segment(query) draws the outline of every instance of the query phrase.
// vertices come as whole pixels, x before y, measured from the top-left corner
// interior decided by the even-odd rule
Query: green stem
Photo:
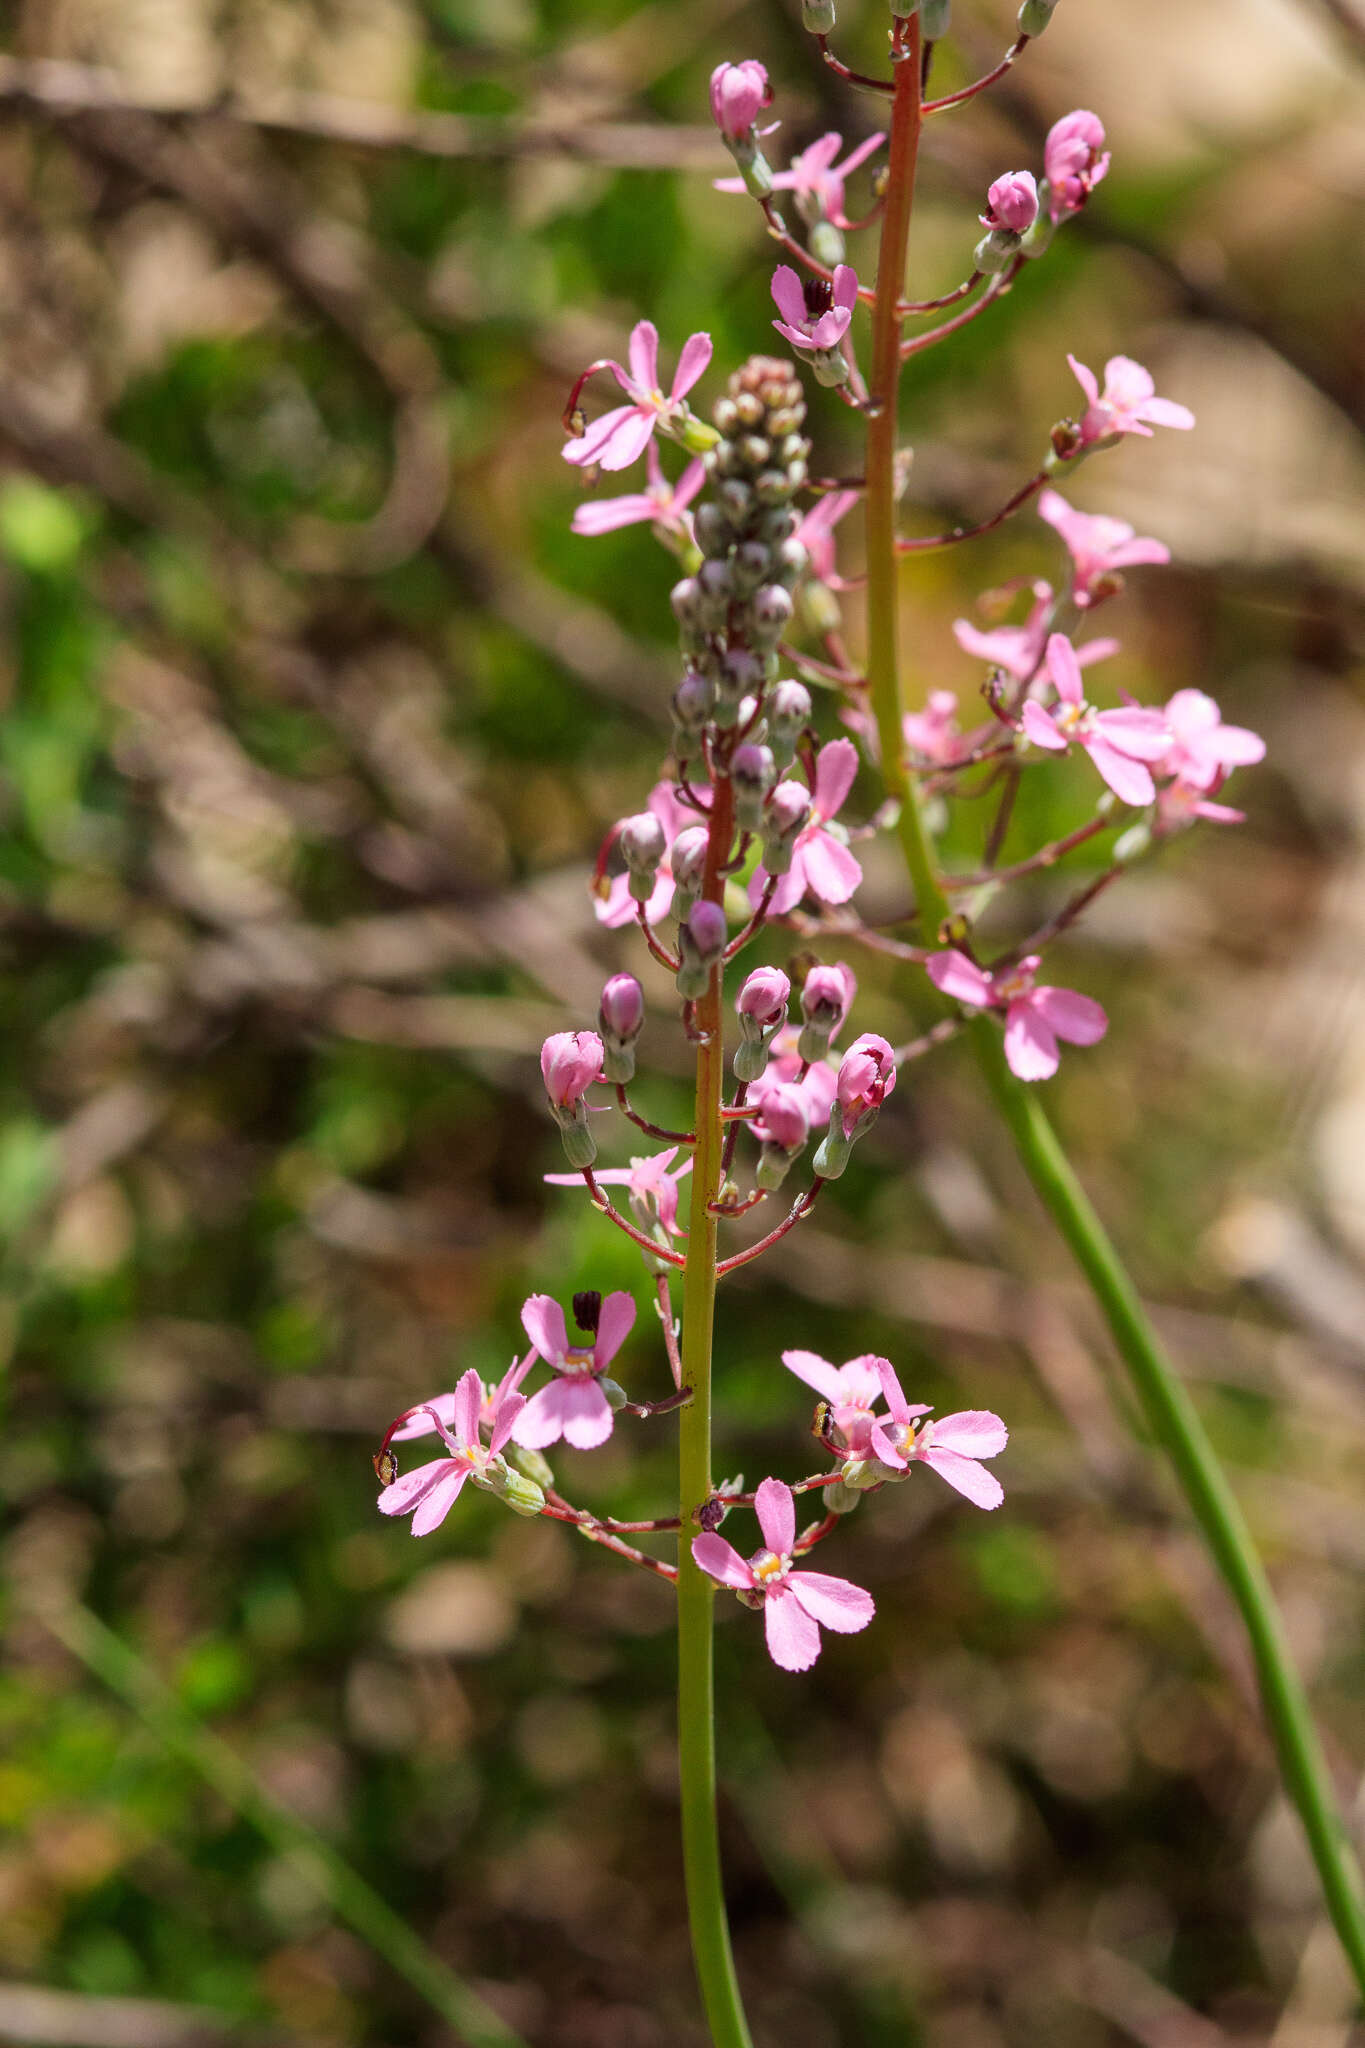
[[[712,1335],[715,1297],[718,1220],[709,1207],[718,1194],[722,1178],[724,1050],[721,1014],[721,969],[718,964],[694,1015],[699,1034],[689,1237],[683,1288],[681,1355],[683,1383],[692,1389],[692,1401],[680,1411],[680,1532],[678,1552],[678,1718],[681,1816],[685,1880],[693,1954],[703,2002],[715,2048],[752,2048],[732,1958],[723,1888],[716,1811],[713,1640],[714,1586],[692,1559],[688,1532],[696,1528],[695,1511],[711,1494]],[[717,903],[723,895],[723,870],[733,835],[733,798],[728,776],[717,780],[710,818],[705,895]]]
[[[983,1015],[970,1033],[979,1064],[1036,1190],[1095,1295],[1157,1439],[1166,1450],[1202,1535],[1239,1608],[1248,1635],[1283,1781],[1299,1812],[1331,1916],[1361,1989],[1365,1994],[1365,1885],[1333,1792],[1329,1770],[1258,1552],[1201,1422],[1146,1316],[1131,1280],[1091,1206],[1033,1090],[1010,1073],[996,1021]],[[905,768],[901,726],[903,702],[897,646],[894,471],[899,355],[895,302],[903,293],[920,112],[917,18],[909,24],[905,59],[897,64],[886,201],[873,322],[873,390],[882,408],[869,424],[867,457],[868,673],[887,789],[899,801],[898,835],[913,887],[922,936],[930,944],[949,908],[936,868],[915,779]]]
[[[438,2013],[466,2048],[527,2048],[527,2044],[448,1968],[344,1859],[320,1836],[261,1789],[245,1762],[190,1714],[134,1651],[87,1609],[74,1605],[41,1609],[41,1619],[73,1654],[130,1706],[157,1739],[192,1768],[284,1858],[305,1875],[328,1905]]]

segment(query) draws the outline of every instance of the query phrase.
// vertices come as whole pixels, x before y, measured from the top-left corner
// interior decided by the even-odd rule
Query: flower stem
[[[1365,1990],[1365,1886],[1342,1820],[1305,1692],[1294,1667],[1266,1574],[1243,1516],[1192,1403],[1156,1337],[1131,1281],[1072,1169],[1034,1091],[1009,1072],[997,1026],[984,1015],[971,1028],[971,1039],[986,1081],[1038,1194],[1093,1292],[1158,1440],[1166,1450],[1207,1547],[1235,1599],[1246,1628],[1283,1780],[1302,1820],[1328,1908],[1361,1990]],[[894,470],[897,380],[900,358],[895,302],[902,293],[921,111],[917,16],[906,25],[906,57],[896,67],[890,166],[873,321],[874,387],[882,408],[869,424],[867,457],[868,617],[867,671],[888,791],[899,800],[898,834],[914,891],[922,936],[931,941],[949,909],[924,823],[917,784],[903,763],[902,705],[897,643]]]
[[[721,971],[718,964],[694,1015],[698,1034],[694,1161],[682,1309],[681,1372],[693,1398],[680,1414],[680,1533],[678,1551],[678,1699],[680,1791],[685,1881],[693,1954],[705,2011],[715,2048],[752,2048],[732,1958],[723,1890],[716,1811],[713,1645],[714,1586],[692,1560],[689,1537],[695,1511],[711,1494],[711,1377],[718,1221],[710,1206],[719,1192],[722,1171],[724,1055],[721,1013]],[[704,896],[719,903],[733,831],[733,794],[728,775],[716,779],[710,817]]]

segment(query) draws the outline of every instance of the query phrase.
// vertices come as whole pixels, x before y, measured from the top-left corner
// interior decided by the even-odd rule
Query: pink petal
[[[1030,700],[1024,704],[1021,714],[1021,724],[1027,738],[1034,744],[1054,751],[1066,751],[1069,742],[1057,729],[1052,719],[1040,704]]]
[[[801,168],[809,182],[814,182],[810,174],[826,171],[834,162],[842,145],[842,135],[836,131],[827,131],[798,155]]]
[[[786,1583],[792,1595],[810,1617],[820,1625],[838,1633],[856,1633],[866,1627],[874,1617],[875,1605],[871,1596],[863,1589],[837,1576],[802,1570],[792,1572]]]
[[[698,331],[690,336],[682,348],[670,395],[673,401],[680,401],[699,380],[711,361],[713,346],[710,334]]]
[[[863,880],[861,866],[851,851],[838,840],[821,830],[817,829],[804,836],[802,851],[806,887],[821,901],[833,905],[847,902]]]
[[[795,1506],[790,1489],[781,1481],[770,1477],[760,1484],[755,1495],[755,1509],[764,1540],[771,1550],[782,1555],[788,1554],[795,1539]]]
[[[1170,562],[1170,552],[1168,547],[1156,539],[1139,537],[1120,544],[1111,551],[1108,558],[1110,567],[1120,568],[1149,564],[1165,564]]]
[[[808,345],[819,350],[831,350],[837,346],[847,332],[851,323],[851,313],[846,307],[836,306],[821,315],[809,332]]]
[[[463,1476],[449,1458],[442,1457],[402,1475],[380,1493],[377,1503],[381,1512],[390,1516],[408,1513],[421,1503],[437,1485],[450,1475]]]
[[[1059,1061],[1056,1039],[1045,1019],[1036,1015],[1028,1000],[1017,1000],[1009,1005],[1004,1040],[1006,1059],[1012,1071],[1022,1080],[1033,1081],[1049,1078],[1056,1072]]]
[[[1165,706],[1168,721],[1177,739],[1186,740],[1194,735],[1213,731],[1220,723],[1219,707],[1213,698],[1199,689],[1187,687],[1176,691]]]
[[[563,1360],[568,1348],[568,1338],[563,1310],[553,1298],[541,1293],[527,1299],[523,1306],[521,1320],[528,1339],[540,1357],[552,1365]]]
[[[478,1422],[483,1399],[483,1385],[479,1374],[472,1366],[462,1376],[455,1390],[454,1412],[455,1434],[464,1444],[473,1444],[478,1442]]]
[[[1139,762],[1120,752],[1097,732],[1081,741],[1105,782],[1123,802],[1136,806],[1146,805],[1154,799],[1155,789],[1149,770]]]
[[[618,1291],[607,1294],[602,1303],[597,1336],[594,1348],[594,1358],[599,1369],[605,1369],[612,1361],[633,1326],[636,1316],[636,1303],[629,1293]]]
[[[598,445],[595,460],[603,470],[614,471],[628,467],[642,454],[655,430],[657,416],[632,407],[625,409],[626,415],[615,428],[607,441]]]
[[[715,1533],[707,1532],[693,1539],[691,1548],[694,1560],[700,1569],[724,1585],[741,1590],[753,1587],[753,1575],[749,1567],[730,1543]]]
[[[697,457],[684,468],[673,490],[672,503],[675,512],[682,512],[699,493],[705,480],[705,464],[703,458]]]
[[[542,1449],[559,1440],[564,1430],[565,1412],[564,1393],[575,1383],[556,1377],[529,1399],[516,1418],[513,1430],[513,1441],[527,1448]]]
[[[581,438],[566,443],[562,452],[565,460],[577,466],[594,465],[602,460],[602,452],[627,420],[640,418],[639,409],[632,404],[612,409],[593,422]],[[608,467],[620,467],[622,464],[604,464]]]
[[[801,338],[805,339],[804,330],[806,312],[803,288],[797,274],[789,265],[778,265],[774,272],[771,284],[772,296],[784,320],[801,331]]]
[[[657,519],[661,510],[656,500],[644,493],[633,493],[606,500],[584,502],[575,509],[570,529],[579,536],[594,537],[636,523]]]
[[[654,323],[643,319],[633,329],[630,339],[628,360],[632,379],[643,391],[651,392],[658,388],[658,335]]]
[[[957,949],[933,954],[925,963],[926,971],[933,982],[945,995],[978,1008],[988,1007],[992,999],[993,989],[991,978]]]
[[[1035,1014],[1040,1015],[1057,1036],[1073,1044],[1086,1045],[1098,1042],[1106,1033],[1108,1026],[1107,1014],[1099,1003],[1077,992],[1055,986],[1044,986],[1034,989],[1032,998]]]
[[[841,1402],[870,1409],[881,1396],[880,1366],[883,1361],[877,1354],[863,1354],[845,1363],[838,1370]]]
[[[884,132],[875,132],[852,150],[840,166],[840,176],[846,178],[864,162],[886,139]]]
[[[508,1391],[499,1401],[490,1440],[490,1452],[499,1452],[511,1435],[517,1418],[527,1404],[527,1398],[516,1391]]]
[[[1008,1441],[1008,1431],[1002,1420],[991,1411],[958,1411],[944,1417],[932,1426],[931,1447],[943,1447],[976,1459],[995,1456],[1004,1450]]]
[[[857,303],[858,284],[855,270],[847,264],[840,264],[835,268],[833,282],[834,308],[851,313]]]
[[[614,1428],[614,1414],[597,1380],[584,1378],[557,1382],[564,1391],[564,1398],[560,1406],[564,1440],[575,1448],[588,1449],[597,1447],[609,1438]]]
[[[824,746],[817,755],[813,805],[824,820],[836,817],[853,785],[858,769],[858,753],[853,741],[838,738]]]
[[[838,1402],[847,1398],[840,1371],[830,1362],[811,1352],[797,1349],[782,1352],[782,1361],[786,1368],[829,1401]]]
[[[1266,742],[1252,730],[1232,725],[1221,725],[1207,743],[1220,765],[1227,767],[1256,764],[1265,758]]]
[[[416,1537],[424,1536],[439,1527],[455,1503],[469,1475],[467,1468],[461,1469],[447,1461],[446,1473],[416,1506],[412,1521],[412,1534]]]
[[[999,1481],[980,1464],[949,1449],[931,1447],[924,1455],[924,1461],[958,1491],[975,1504],[986,1509],[998,1507],[1004,1499],[1004,1493]]]
[[[808,1670],[820,1655],[820,1639],[818,1625],[804,1610],[791,1591],[784,1587],[768,1594],[764,1604],[765,1634],[770,1657],[781,1668],[792,1672]]]
[[[1046,657],[1049,673],[1061,699],[1072,704],[1080,704],[1085,700],[1079,665],[1074,649],[1066,635],[1055,633],[1048,636],[1046,647]]]
[[[409,1421],[392,1431],[390,1440],[394,1442],[411,1440],[434,1432],[438,1425],[429,1413],[415,1413]],[[455,1394],[451,1392],[439,1396],[423,1406],[435,1409],[441,1420],[449,1429],[454,1423]],[[583,1186],[581,1174],[565,1177]]]
[[[1112,656],[1120,650],[1120,643],[1116,638],[1106,636],[1093,639],[1084,643],[1074,650],[1079,668],[1083,669],[1095,662]]]
[[[1099,389],[1095,376],[1086,366],[1078,362],[1072,355],[1068,354],[1067,361],[1077,379],[1090,406],[1095,405],[1098,399]]]
[[[1131,706],[1120,709],[1102,711],[1094,714],[1094,727],[1108,744],[1135,759],[1149,761],[1160,760],[1169,750],[1173,736],[1161,713],[1139,706]]]
[[[771,324],[780,335],[796,350],[810,349],[812,336],[805,330],[796,328],[782,321],[774,320]]]
[[[897,1375],[888,1360],[878,1359],[877,1367],[883,1393],[892,1418],[898,1422],[903,1423],[913,1420],[916,1415],[925,1412],[922,1408],[912,1411],[907,1401]]]
[[[799,844],[793,858],[792,866],[786,875],[780,877],[770,905],[770,913],[775,916],[785,915],[798,905],[805,891],[804,862]],[[760,864],[751,879],[749,893],[752,906],[757,907],[769,878],[766,870]]]
[[[1152,423],[1178,429],[1192,429],[1195,424],[1195,417],[1189,409],[1175,402],[1158,397],[1151,397],[1142,404],[1141,417]]]

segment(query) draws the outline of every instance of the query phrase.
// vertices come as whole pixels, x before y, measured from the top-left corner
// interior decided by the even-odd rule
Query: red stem
[[[653,1256],[680,1268],[685,1264],[684,1256],[642,1233],[617,1211],[596,1181],[591,1168],[582,1168],[582,1174],[594,1204],[634,1242]]]
[[[1048,471],[1040,470],[1016,491],[1003,507],[989,518],[972,526],[956,528],[946,533],[918,538],[897,538],[896,547],[897,554],[921,553],[935,550],[986,534],[1002,524],[1034,496],[1048,481]]]
[[[817,1176],[809,1190],[799,1197],[786,1219],[770,1234],[744,1250],[718,1262],[716,1272],[719,1277],[754,1260],[785,1235],[809,1213],[824,1182]]]
[[[1020,36],[1001,61],[994,69],[963,89],[935,100],[924,102],[921,109],[923,116],[940,112],[971,99],[1005,74],[1032,38],[1026,34]]]

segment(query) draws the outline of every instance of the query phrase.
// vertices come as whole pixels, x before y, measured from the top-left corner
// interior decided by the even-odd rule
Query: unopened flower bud
[[[710,715],[715,695],[714,686],[710,679],[695,670],[689,670],[684,676],[672,698],[673,717],[680,736],[686,740],[693,740],[699,735]]]
[[[766,746],[748,743],[737,748],[731,762],[731,775],[734,788],[736,821],[742,831],[761,831],[764,800],[776,779],[776,767],[771,749]]]
[[[800,998],[804,1025],[798,1041],[798,1057],[805,1062],[816,1062],[825,1056],[831,1040],[845,1021],[856,993],[856,980],[851,970],[842,963],[817,965],[808,973]]]
[[[749,484],[735,477],[727,477],[717,486],[716,501],[723,509],[733,528],[737,529],[745,524],[751,515],[755,502],[753,490]]]
[[[769,743],[779,768],[787,766],[793,757],[796,742],[810,721],[812,714],[812,703],[809,691],[795,679],[784,679],[775,686],[769,697],[766,711]]]
[[[587,1088],[600,1077],[604,1046],[595,1032],[557,1032],[544,1040],[541,1055],[542,1075],[552,1110],[573,1109],[578,1105]]]
[[[728,547],[730,538],[728,521],[721,507],[710,499],[697,508],[693,520],[694,536],[704,554],[711,555],[722,553]]]
[[[837,1100],[831,1107],[828,1128],[813,1158],[812,1171],[820,1179],[830,1181],[841,1176],[851,1156],[853,1140],[844,1134],[841,1108]]]
[[[724,912],[719,904],[704,900],[695,904],[687,917],[679,926],[678,947],[681,963],[676,978],[677,991],[687,1000],[696,1000],[706,994],[712,970],[721,958],[728,938],[728,927]]]
[[[1018,27],[1022,35],[1036,37],[1042,34],[1049,24],[1059,0],[1024,0],[1018,15]]]
[[[827,35],[833,32],[836,22],[835,0],[802,0],[802,25],[807,32],[817,35]]]
[[[631,897],[638,902],[647,902],[653,892],[657,871],[666,850],[666,835],[660,820],[651,812],[646,811],[629,817],[622,822],[617,835],[617,842],[627,867]]]
[[[618,1412],[625,1404],[627,1399],[625,1391],[619,1384],[607,1376],[599,1376],[598,1384],[610,1407]]]
[[[771,1043],[786,1023],[791,984],[787,975],[775,967],[760,967],[750,974],[740,991],[735,1004],[742,1032],[742,1042],[736,1049],[733,1062],[736,1079],[746,1082],[756,1082],[766,1071]]]
[[[515,1513],[524,1517],[538,1516],[545,1508],[545,1494],[540,1485],[524,1474],[509,1468],[500,1458],[490,1462],[487,1472],[487,1486]]]
[[[1020,237],[1004,231],[993,229],[976,244],[973,254],[974,268],[985,276],[995,276],[1004,272],[1020,252]]]
[[[762,542],[751,540],[743,543],[735,552],[731,560],[731,573],[733,586],[738,596],[746,596],[759,587],[770,574],[772,563],[770,550]]]
[[[542,1452],[509,1441],[503,1454],[509,1464],[531,1481],[543,1488],[551,1487],[554,1482],[554,1471]]]
[[[937,41],[948,32],[951,12],[951,0],[921,0],[920,9],[923,39],[927,42]]]
[[[634,1077],[635,1067],[634,1043],[643,1027],[645,1013],[643,991],[640,982],[631,974],[623,973],[610,978],[603,988],[599,1011],[599,1027],[604,1049],[603,1065],[606,1079],[613,1084],[624,1085]]]
[[[841,1480],[823,1488],[822,1499],[827,1512],[842,1515],[852,1512],[861,1502],[861,1492]]]
[[[789,873],[797,838],[810,818],[811,796],[805,786],[794,781],[785,781],[778,784],[769,797],[764,816],[763,864],[771,876]]]
[[[775,552],[774,567],[774,578],[790,589],[806,572],[810,564],[809,552],[802,543],[792,537],[780,544]]]
[[[702,891],[708,845],[708,832],[705,826],[686,827],[674,840],[671,851],[670,862],[675,885],[674,912],[681,918],[685,918]]]
[[[989,229],[1020,236],[1032,225],[1037,216],[1039,204],[1036,182],[1031,172],[1022,171],[1007,174],[994,181],[988,189],[988,204],[986,212],[980,216],[981,224]]]
[[[811,255],[827,268],[834,269],[845,262],[847,253],[844,236],[837,226],[827,218],[819,218],[810,226],[808,240]]]
[[[712,113],[723,139],[729,144],[743,141],[752,129],[759,113],[772,102],[772,91],[765,68],[759,60],[749,59],[738,64],[722,63],[712,71],[710,83],[710,100]]]
[[[883,1037],[868,1033],[859,1037],[843,1056],[836,1083],[836,1106],[841,1110],[845,1135],[851,1137],[863,1134],[875,1120],[884,1100],[895,1089],[897,1073],[894,1051]]]
[[[701,624],[702,604],[701,586],[695,577],[686,577],[678,582],[670,592],[670,603],[679,625],[688,630],[698,630]]]
[[[760,588],[750,600],[749,613],[754,636],[762,642],[771,642],[777,640],[790,622],[794,608],[793,600],[789,592],[780,584],[767,584]]]

